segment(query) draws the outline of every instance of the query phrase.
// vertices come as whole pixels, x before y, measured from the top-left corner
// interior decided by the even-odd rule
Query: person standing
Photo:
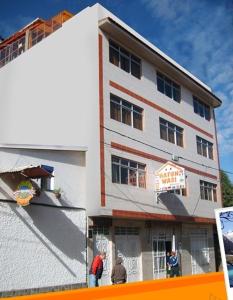
[[[98,280],[101,279],[103,271],[103,260],[106,259],[106,252],[103,252],[103,251],[98,254],[100,255],[96,255],[93,260],[91,266],[89,273],[89,287],[98,287],[99,285]]]
[[[169,265],[171,266],[170,277],[171,278],[175,276],[178,277],[176,276],[180,276],[179,271],[179,267],[178,258],[175,251],[173,251],[172,250],[171,255],[169,259]]]
[[[121,257],[118,257],[116,261],[116,263],[114,267],[113,268],[111,276],[111,280],[113,284],[121,284],[125,283],[127,279],[127,275],[125,267],[122,265],[123,261]]]

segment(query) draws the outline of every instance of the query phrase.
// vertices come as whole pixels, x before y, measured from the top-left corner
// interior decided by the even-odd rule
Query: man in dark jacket
[[[91,266],[89,273],[89,287],[97,287],[99,286],[98,281],[102,276],[103,270],[103,261],[106,257],[106,252],[100,252],[99,255],[96,255],[93,260]]]
[[[116,261],[116,263],[112,271],[111,278],[113,284],[121,284],[126,282],[127,276],[125,267],[122,264],[123,261],[121,257],[118,257]]]
[[[175,251],[173,251],[172,250],[171,255],[169,259],[169,264],[171,267],[170,276],[171,278],[175,276],[180,276],[179,271],[179,267],[178,258]]]

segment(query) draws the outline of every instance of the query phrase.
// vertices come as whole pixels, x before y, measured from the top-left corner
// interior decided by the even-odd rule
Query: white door
[[[124,234],[116,234],[115,237],[116,257],[122,257],[124,266],[125,266],[127,273],[127,282],[134,282],[142,280],[142,272],[141,251],[139,235],[137,234],[127,234],[127,232]]]
[[[99,285],[101,286],[106,285],[110,285],[111,283],[111,273],[112,265],[111,263],[112,259],[111,242],[108,235],[98,234],[98,233],[93,235],[93,246],[94,244],[93,251],[93,257],[99,253],[101,251],[105,251],[106,253],[106,258],[103,262],[103,272],[101,280],[99,280]]]
[[[153,269],[154,279],[165,278],[166,278],[166,241],[165,239],[161,239],[153,238],[152,243],[152,247],[153,247],[152,251],[153,255]]]
[[[199,230],[199,232],[191,234],[191,256],[192,274],[198,274],[205,273],[209,271],[209,254],[208,241],[207,232],[205,231],[200,232]]]

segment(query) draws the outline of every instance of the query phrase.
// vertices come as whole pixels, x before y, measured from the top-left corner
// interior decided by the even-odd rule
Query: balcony
[[[35,45],[54,32],[62,26],[62,24],[73,16],[72,14],[66,11],[63,11],[51,19],[47,21],[38,18],[31,23],[26,26],[18,32],[8,38],[0,43],[0,68],[4,66]]]

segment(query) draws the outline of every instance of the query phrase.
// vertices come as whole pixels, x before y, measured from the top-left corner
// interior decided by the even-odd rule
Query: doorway
[[[166,278],[167,274],[167,265],[166,256],[167,252],[171,253],[172,247],[172,242],[171,238],[166,238],[166,236],[162,237],[153,237],[152,242],[153,263],[153,278],[155,279]]]

